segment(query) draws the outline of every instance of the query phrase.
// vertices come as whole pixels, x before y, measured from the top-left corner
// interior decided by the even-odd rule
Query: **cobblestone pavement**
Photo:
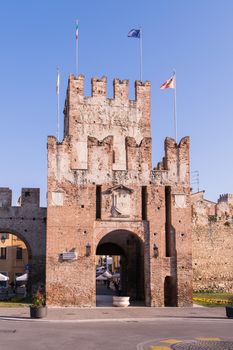
[[[171,339],[167,339],[155,340],[156,341],[151,340],[143,344],[139,344],[137,347],[137,350],[174,350],[233,350],[233,341],[216,338],[198,338],[187,340],[176,338],[178,339]]]
[[[207,341],[201,340],[196,340],[192,341],[187,341],[182,343],[174,344],[171,347],[171,349],[176,350],[233,350],[233,342],[218,340],[220,341],[212,340]]]

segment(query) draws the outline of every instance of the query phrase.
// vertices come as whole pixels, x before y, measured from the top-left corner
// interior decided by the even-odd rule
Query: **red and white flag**
[[[176,85],[175,73],[174,75],[163,83],[160,87],[160,89],[164,89],[171,88],[175,89]]]

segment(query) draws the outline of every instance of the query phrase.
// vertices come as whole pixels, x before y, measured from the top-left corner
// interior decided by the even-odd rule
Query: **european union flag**
[[[140,29],[131,29],[128,34],[128,37],[140,38]]]

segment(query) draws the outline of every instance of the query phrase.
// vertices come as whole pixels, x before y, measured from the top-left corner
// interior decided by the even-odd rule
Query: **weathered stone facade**
[[[204,191],[192,195],[193,244],[193,276],[194,274],[193,286],[195,291],[218,291],[233,292],[233,195],[229,194],[221,195],[217,203],[204,199]]]
[[[32,287],[45,282],[45,255],[46,233],[46,208],[41,208],[39,205],[39,195],[40,197],[39,189],[33,188],[22,188],[19,206],[12,206],[12,191],[8,188],[0,188],[0,233],[10,233],[14,234],[18,237],[25,243],[28,252],[29,274],[30,278],[28,282],[28,290],[30,291]]]
[[[123,293],[135,299],[144,299],[147,306],[157,306],[170,305],[187,306],[192,304],[192,259],[191,214],[189,167],[189,137],[183,138],[178,145],[170,138],[165,139],[165,157],[156,169],[152,169],[152,158],[150,119],[150,82],[135,82],[135,101],[128,99],[128,80],[114,80],[114,98],[110,99],[106,97],[107,79],[92,78],[92,97],[84,97],[84,76],[69,77],[65,107],[64,138],[60,144],[53,135],[48,138],[48,186],[46,280],[47,304],[52,305],[96,306],[95,254],[114,254],[122,256],[122,283]]]

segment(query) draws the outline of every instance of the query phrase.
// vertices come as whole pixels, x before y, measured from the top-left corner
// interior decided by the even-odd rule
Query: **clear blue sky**
[[[75,72],[75,19],[79,18],[79,72],[86,76],[86,94],[90,95],[90,77],[106,75],[108,79],[108,95],[112,97],[112,80],[116,77],[130,80],[130,98],[134,99],[134,81],[139,78],[139,40],[127,38],[128,30],[139,26],[143,27],[143,80],[150,80],[152,85],[151,98],[151,110],[153,145],[153,160],[154,166],[163,156],[163,143],[166,136],[174,136],[173,119],[173,90],[160,90],[159,87],[171,74],[174,67],[177,72],[177,94],[178,138],[189,135],[191,139],[191,170],[199,170],[200,178],[200,189],[206,189],[206,198],[216,201],[220,193],[233,193],[233,80],[233,0],[218,1],[214,0],[136,0],[100,1],[91,0],[42,0],[38,1],[24,0],[1,1],[0,8],[0,98],[1,141],[0,154],[1,163],[0,186],[13,188],[15,201],[19,196],[21,187],[41,187],[41,203],[45,206],[46,200],[47,153],[46,147],[47,135],[56,135],[56,67],[60,66],[61,76],[61,103],[63,107],[68,75]]]

